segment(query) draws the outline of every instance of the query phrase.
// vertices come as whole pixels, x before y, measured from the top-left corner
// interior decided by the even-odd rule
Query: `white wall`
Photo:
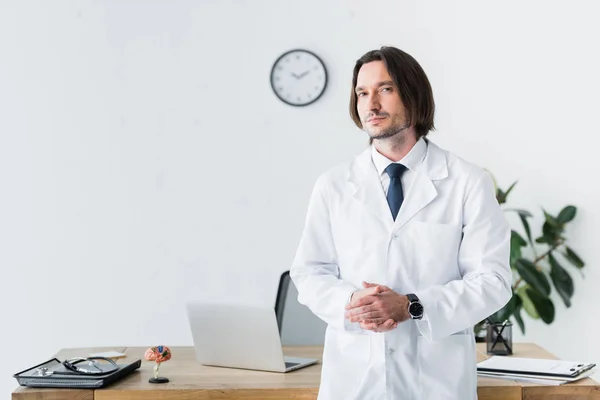
[[[569,203],[579,206],[578,218],[569,231],[572,246],[588,262],[584,280],[575,272],[576,290],[571,310],[557,302],[557,321],[551,326],[528,320],[526,341],[535,341],[561,357],[600,360],[599,323],[592,315],[599,302],[596,288],[600,283],[598,237],[600,195],[596,177],[597,108],[600,89],[595,2],[517,1],[494,2],[315,0],[296,2],[223,0],[185,1],[0,1],[0,263],[4,280],[0,292],[0,331],[4,362],[0,366],[0,393],[8,394],[16,384],[11,374],[48,357],[62,347],[130,345],[190,345],[191,341],[183,306],[190,299],[234,299],[273,304],[279,274],[290,265],[301,231],[309,193],[318,173],[360,151],[366,144],[366,136],[352,126],[346,107],[353,61],[368,50],[386,44],[398,46],[417,58],[429,75],[437,99],[437,131],[430,136],[435,142],[494,172],[503,187],[519,179],[510,203],[536,211],[541,205],[553,213]],[[321,100],[308,108],[292,108],[278,101],[269,88],[269,69],[281,52],[299,47],[313,50],[325,60],[331,76],[327,93]]]

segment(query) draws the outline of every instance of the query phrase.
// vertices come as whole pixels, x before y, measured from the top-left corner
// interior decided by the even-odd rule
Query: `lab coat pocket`
[[[426,288],[433,285],[444,284],[452,280],[459,279],[460,275],[458,267],[458,253],[462,236],[462,226],[458,224],[445,224],[415,221],[410,223],[410,234],[413,240],[415,248],[413,255],[414,266],[419,272],[419,287]]]
[[[419,375],[420,388],[423,394],[422,399],[451,400],[470,400],[475,399],[476,389],[476,360],[474,352],[474,339],[470,332],[466,330],[467,334],[455,334],[436,341],[429,341],[424,337],[419,337],[417,341],[418,345]]]

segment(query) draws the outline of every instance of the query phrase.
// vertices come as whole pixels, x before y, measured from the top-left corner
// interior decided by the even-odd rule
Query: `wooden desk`
[[[195,360],[193,347],[172,347],[173,359],[163,364],[158,375],[170,378],[170,383],[157,385],[148,383],[148,379],[152,376],[154,363],[143,361],[141,369],[125,379],[106,388],[94,390],[72,390],[17,388],[12,395],[12,400],[114,400],[151,400],[166,399],[181,400],[185,399],[212,400],[234,399],[239,400],[272,400],[277,399],[316,400],[321,369],[319,364],[284,374],[201,366]],[[600,387],[594,380],[588,379],[561,386],[541,386],[533,384],[489,378],[478,378],[478,400],[581,400],[585,399],[600,400]],[[77,356],[86,356],[92,352],[111,350],[117,350],[127,354],[127,358],[119,360],[131,361],[142,357],[146,348],[96,348],[92,349],[66,349],[59,352],[57,356],[60,360]],[[557,358],[538,346],[526,343],[514,343],[515,356],[545,358]],[[285,347],[285,355],[321,358],[322,347]],[[479,361],[487,358],[484,344],[478,344]]]

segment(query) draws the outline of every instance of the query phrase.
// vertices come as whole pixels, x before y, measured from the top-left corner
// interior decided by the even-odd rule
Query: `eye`
[[[357,94],[357,97],[363,97],[363,95],[367,94],[363,92],[361,92]]]
[[[393,90],[392,89],[391,87],[386,87],[382,88],[382,90],[383,92],[388,91],[388,92]]]

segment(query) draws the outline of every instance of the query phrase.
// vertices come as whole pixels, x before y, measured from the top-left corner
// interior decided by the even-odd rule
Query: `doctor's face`
[[[407,130],[410,126],[407,122],[406,111],[397,88],[382,61],[374,61],[363,64],[359,71],[355,90],[357,97],[357,110],[364,129],[372,139],[385,139]]]

